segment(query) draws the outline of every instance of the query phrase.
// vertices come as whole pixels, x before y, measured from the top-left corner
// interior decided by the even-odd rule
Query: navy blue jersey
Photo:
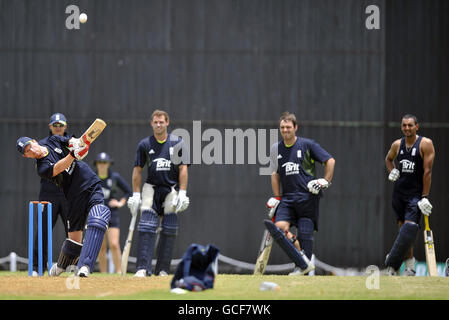
[[[143,168],[148,165],[148,174],[145,182],[156,186],[167,186],[165,187],[177,186],[179,181],[179,164],[189,164],[189,153],[182,139],[174,135],[169,134],[165,142],[161,143],[156,140],[154,136],[147,137],[141,140],[138,145],[134,165]]]
[[[289,147],[285,146],[283,139],[276,143],[271,147],[270,154],[270,165],[272,172],[276,172],[280,175],[280,179],[282,191],[282,195],[299,194],[297,193],[309,194],[307,186],[308,182],[316,178],[315,166],[315,162],[323,163],[333,157],[317,143],[310,139],[297,137],[295,144]]]
[[[401,140],[401,142],[397,157],[397,160],[399,164],[400,178],[394,183],[394,192],[396,192],[405,195],[412,195],[421,196],[423,188],[423,175],[424,171],[423,166],[423,160],[420,154],[420,150],[419,148],[422,137],[420,136],[414,144],[409,148],[406,147],[404,136]]]
[[[36,160],[37,162],[37,171],[40,177],[50,180],[62,189],[68,201],[69,201],[96,183],[100,183],[99,179],[92,169],[87,164],[82,161],[74,160],[70,167],[53,178],[53,168],[55,164],[69,154],[68,145],[68,140],[72,137],[66,136],[61,136],[53,135],[47,139],[43,146],[47,147],[49,153],[45,157]]]
[[[130,186],[118,173],[108,169],[108,176],[105,178],[100,178],[103,192],[106,203],[111,199],[115,199],[119,200],[121,197],[118,196],[119,189],[123,192],[123,197],[127,198],[132,195],[132,191]]]
[[[63,196],[64,195],[63,190],[59,187],[53,182],[45,178],[41,178],[40,185],[40,194],[43,195],[59,195]],[[41,145],[45,145],[48,141],[49,137],[53,135],[52,134],[50,130],[50,135],[47,137],[42,139],[37,142]],[[67,136],[66,132],[63,136]]]

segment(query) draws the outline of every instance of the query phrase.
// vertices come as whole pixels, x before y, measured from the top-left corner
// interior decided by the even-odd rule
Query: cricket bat
[[[267,266],[271,251],[273,243],[273,239],[268,231],[269,230],[265,230],[262,240],[261,246],[259,252],[254,271],[253,275],[263,275]]]
[[[98,138],[98,137],[102,132],[106,126],[106,123],[101,119],[97,118],[83,134],[80,140],[84,143],[88,145],[89,145]]]
[[[438,276],[436,260],[435,250],[434,246],[433,233],[429,226],[429,217],[425,215],[424,217],[425,221],[424,239],[425,247],[426,260],[427,264],[428,272],[430,276]]]
[[[131,247],[132,243],[133,234],[135,226],[137,215],[133,216],[130,223],[128,235],[123,251],[121,261],[121,270],[122,276],[125,276],[127,272],[128,261]]]
[[[253,275],[263,275],[267,266],[271,251],[273,243],[273,239],[269,231],[265,229],[258,255],[256,262],[254,271]],[[277,204],[276,206],[268,208],[268,216],[274,223],[277,208]]]

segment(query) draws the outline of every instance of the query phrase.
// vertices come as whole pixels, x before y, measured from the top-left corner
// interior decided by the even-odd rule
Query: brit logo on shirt
[[[171,161],[163,158],[158,158],[152,161],[155,162],[156,162],[156,171],[169,171],[171,167]]]
[[[402,172],[405,173],[413,173],[414,171],[414,169],[415,163],[411,161],[407,160],[401,160],[400,162],[402,166]]]
[[[299,164],[292,162],[287,162],[282,165],[282,167],[285,167],[285,175],[299,174]]]

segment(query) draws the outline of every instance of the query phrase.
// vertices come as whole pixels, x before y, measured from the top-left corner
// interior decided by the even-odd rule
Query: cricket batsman
[[[92,271],[97,258],[110,217],[111,213],[108,207],[104,205],[104,200],[100,180],[90,167],[81,160],[87,156],[89,149],[89,144],[83,144],[75,137],[53,135],[41,144],[34,139],[27,137],[20,137],[16,143],[17,150],[25,157],[36,159],[37,174],[42,178],[50,180],[62,189],[67,200],[69,208],[67,217],[68,229],[68,237],[63,243],[57,263],[53,265],[50,271],[50,276],[58,276],[70,266],[76,265],[76,276],[87,277]],[[86,225],[84,241],[82,241],[83,231]]]
[[[41,177],[39,196],[39,201],[47,201],[52,203],[52,227],[53,230],[60,215],[64,228],[66,237],[68,237],[67,217],[68,207],[66,199],[62,189],[47,179]],[[56,113],[51,115],[49,123],[49,135],[38,142],[40,145],[45,144],[46,140],[52,135],[67,136],[67,119],[62,113]],[[47,237],[48,233],[47,222],[48,207],[44,206],[43,216],[45,217],[43,220],[45,224],[44,228],[42,230],[43,234],[42,237],[44,242],[43,249],[43,261],[46,261],[48,256],[47,247]],[[38,235],[36,232],[33,254],[33,276],[38,276]]]
[[[150,123],[154,134],[141,140],[138,144],[132,176],[133,196],[128,199],[128,205],[133,216],[137,215],[140,206],[141,216],[138,225],[138,253],[135,277],[141,277],[152,276],[152,261],[158,227],[161,219],[161,232],[157,250],[158,254],[155,275],[168,275],[178,228],[178,219],[177,214],[187,209],[189,202],[187,194],[189,154],[182,139],[174,135],[168,133],[169,117],[165,111],[155,110],[152,115]],[[148,165],[148,176],[142,188],[142,169]]]
[[[298,125],[294,114],[284,112],[280,119],[280,131],[283,139],[272,146],[270,153],[270,164],[272,171],[271,182],[273,197],[268,200],[267,206],[276,210],[275,223],[270,220],[264,220],[265,225],[273,238],[278,244],[293,261],[296,265],[295,270],[288,275],[304,275],[316,268],[310,261],[312,255],[314,236],[314,231],[318,231],[319,201],[323,190],[329,187],[333,176],[335,159],[317,143],[310,139],[296,136]],[[324,178],[317,179],[315,175],[315,161],[324,164]],[[298,233],[296,238],[290,231],[291,224],[296,226]],[[298,241],[301,250],[297,249]]]
[[[430,193],[432,168],[435,156],[435,149],[431,139],[417,135],[419,125],[416,116],[408,114],[403,116],[401,123],[401,129],[404,136],[394,141],[386,156],[385,161],[386,167],[389,172],[388,178],[394,185],[392,200],[392,204],[397,220],[399,231],[394,243],[385,261],[385,265],[387,268],[387,275],[391,276],[395,275],[404,261],[405,264],[404,276],[415,276],[415,259],[413,255],[413,245],[416,239],[422,214],[429,216],[432,211],[432,206],[428,198]],[[394,162],[396,158],[400,166],[396,168]]]

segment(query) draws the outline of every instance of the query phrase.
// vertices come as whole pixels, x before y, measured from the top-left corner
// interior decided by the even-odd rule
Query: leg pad
[[[75,266],[77,263],[83,246],[82,244],[70,239],[65,239],[63,243],[59,257],[57,262],[57,266],[60,268],[65,269],[71,265]]]
[[[408,252],[412,246],[416,238],[419,228],[417,224],[412,222],[405,222],[402,226],[390,252],[387,257],[385,263],[385,267],[391,267],[397,270],[399,269],[406,256]]]
[[[157,262],[155,270],[156,276],[161,270],[169,273],[172,256],[177,234],[178,227],[177,216],[175,213],[168,213],[170,214],[165,214],[162,220],[162,228],[159,240],[157,252],[158,254],[157,258]]]
[[[305,261],[300,253],[292,243],[287,239],[282,231],[277,227],[275,225],[271,220],[264,220],[264,223],[267,229],[270,233],[274,240],[293,261],[296,265],[302,269],[307,269],[308,265],[306,261]]]

